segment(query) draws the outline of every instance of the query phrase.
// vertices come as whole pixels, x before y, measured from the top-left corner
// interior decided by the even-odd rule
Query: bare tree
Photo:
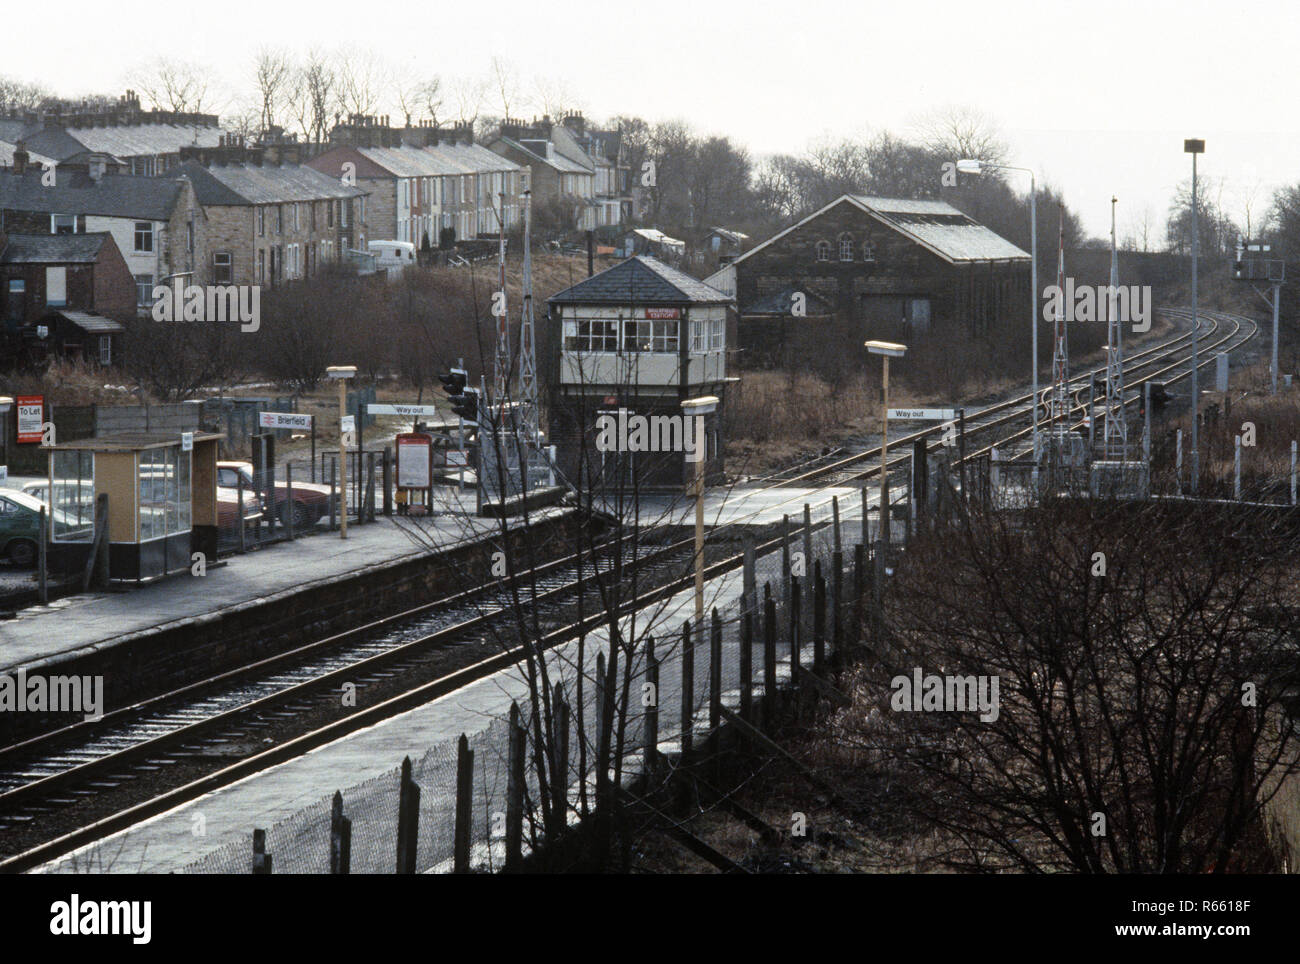
[[[255,80],[260,106],[260,122],[262,131],[269,131],[276,123],[276,115],[281,106],[291,104],[297,99],[301,105],[301,99],[296,89],[297,73],[287,53],[281,49],[263,47],[256,55],[254,65]],[[305,122],[308,111],[299,112],[300,123]]]
[[[993,119],[974,107],[953,105],[932,111],[919,122],[917,129],[925,147],[935,154],[948,159],[973,158],[995,163],[1005,163],[1009,153],[1009,148]]]
[[[460,77],[453,82],[449,93],[452,105],[457,112],[458,120],[464,124],[473,125],[477,120],[482,109],[488,83],[484,78]]]
[[[581,102],[567,82],[560,78],[554,77],[537,76],[534,80],[535,101],[546,115],[557,120],[572,112],[581,109]]]
[[[136,68],[131,74],[131,82],[144,96],[146,101],[156,108],[178,112],[202,112],[212,82],[210,69],[205,65],[165,58],[159,58],[149,64]]]
[[[23,110],[33,110],[53,96],[49,90],[35,83],[30,83],[0,75],[0,111]]]
[[[379,109],[383,90],[389,87],[387,69],[372,51],[346,48],[335,53],[333,68],[334,78],[334,93],[339,110],[345,115],[372,115]]]
[[[513,65],[494,55],[491,61],[491,84],[497,99],[495,106],[499,107],[503,118],[513,118],[516,112],[526,107],[517,70]]]

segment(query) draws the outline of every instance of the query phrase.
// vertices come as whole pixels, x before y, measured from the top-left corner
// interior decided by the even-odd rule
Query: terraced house
[[[365,189],[350,187],[307,166],[289,163],[262,163],[262,154],[256,149],[242,149],[236,154],[252,159],[227,161],[216,157],[209,167],[197,160],[187,160],[168,175],[189,180],[206,219],[205,247],[196,265],[195,284],[253,284],[275,286],[284,282],[308,278],[345,259],[348,248],[364,249],[368,233]]]
[[[152,304],[152,287],[170,275],[202,269],[200,253],[206,249],[207,219],[189,180],[169,176],[159,178],[108,173],[101,160],[91,157],[86,163],[66,162],[54,169],[54,184],[43,183],[43,172],[23,149],[17,149],[11,169],[0,169],[0,228],[23,234],[79,234],[105,232],[111,235],[134,280],[137,306]]]
[[[355,117],[348,125],[336,126],[330,137],[335,146],[307,163],[318,172],[340,181],[351,178],[369,194],[368,206],[372,238],[410,242],[419,247],[448,247],[454,242],[498,235],[502,219],[507,233],[521,222],[525,169],[474,142],[469,127],[458,125],[448,130],[428,124],[398,128],[389,127],[386,118]]]

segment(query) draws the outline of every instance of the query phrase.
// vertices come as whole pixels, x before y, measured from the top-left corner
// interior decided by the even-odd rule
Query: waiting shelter
[[[96,505],[101,495],[106,497],[108,556],[109,579],[144,581],[190,568],[193,552],[203,552],[209,561],[216,558],[218,525],[216,464],[221,433],[193,432],[185,436],[175,433],[124,433],[59,443],[49,447],[49,503],[51,507],[49,550],[51,568],[67,571],[85,565],[96,544]]]

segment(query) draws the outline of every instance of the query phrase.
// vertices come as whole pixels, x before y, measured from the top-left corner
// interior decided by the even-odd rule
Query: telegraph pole
[[[1184,152],[1192,154],[1192,192],[1193,226],[1191,283],[1193,315],[1192,353],[1192,397],[1193,401],[1191,435],[1191,494],[1196,495],[1198,491],[1199,471],[1198,429],[1199,415],[1199,320],[1198,297],[1199,217],[1197,186],[1197,158],[1205,149],[1204,139],[1184,139]]]

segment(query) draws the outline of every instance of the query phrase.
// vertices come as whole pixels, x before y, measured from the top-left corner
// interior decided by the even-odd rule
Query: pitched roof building
[[[741,255],[704,280],[736,297],[739,315],[739,339],[748,363],[769,359],[775,344],[803,352],[831,351],[841,358],[854,358],[868,337],[911,342],[939,329],[950,337],[983,337],[1021,317],[1029,299],[1030,255],[944,201],[845,195]],[[784,320],[771,316],[772,296],[788,290],[792,314]],[[830,312],[815,313],[808,305],[830,307]]]

